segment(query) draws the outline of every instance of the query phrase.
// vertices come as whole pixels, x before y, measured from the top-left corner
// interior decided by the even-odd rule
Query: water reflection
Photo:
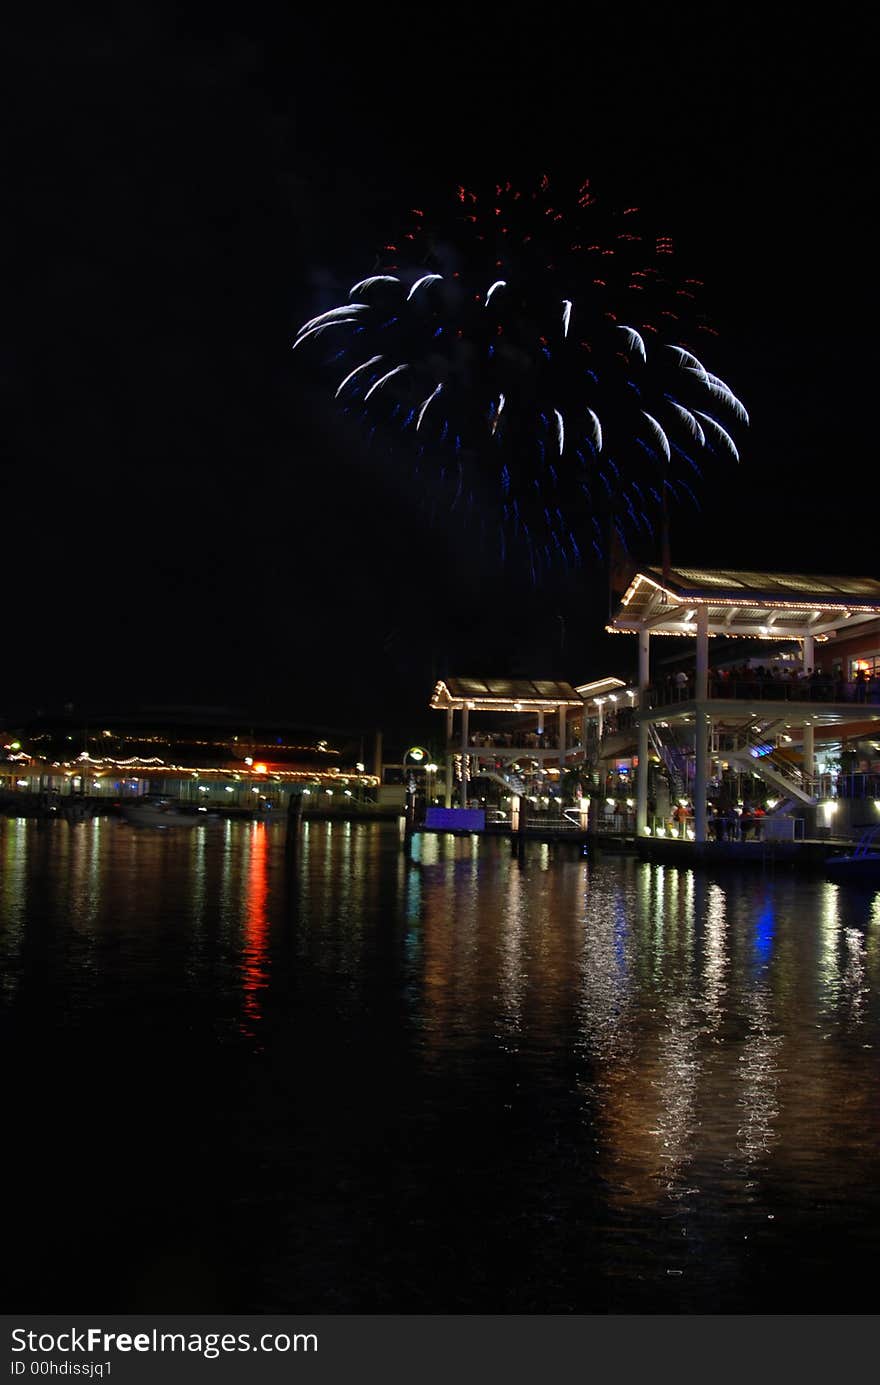
[[[392,825],[305,823],[295,855],[285,854],[283,831],[263,823],[227,823],[182,834],[138,832],[116,821],[49,824],[0,821],[0,1012],[4,1036],[45,1075],[106,1064],[108,1047],[159,1096],[180,1085],[179,1108],[155,1138],[164,1147],[173,1136],[187,1167],[214,1168],[218,1149],[230,1151],[210,1194],[169,1176],[160,1191],[173,1215],[189,1215],[204,1195],[204,1226],[215,1225],[218,1204],[241,1223],[217,1261],[249,1276],[258,1310],[308,1305],[375,1311],[593,1311],[682,1308],[672,1284],[707,1284],[705,1305],[754,1309],[755,1245],[770,1266],[789,1253],[780,1231],[823,1210],[823,1229],[880,1226],[880,1118],[874,1093],[880,1041],[880,894],[787,875],[713,875],[540,845],[513,857],[508,844],[469,838],[417,837],[408,858]],[[71,1132],[99,1168],[100,1136],[83,1123]],[[134,1195],[157,1215],[146,1156]],[[215,1099],[188,1117],[195,1073]],[[102,1226],[115,1214],[93,1187]],[[126,1146],[136,1164],[140,1127]],[[793,1249],[786,1273],[801,1272]]]

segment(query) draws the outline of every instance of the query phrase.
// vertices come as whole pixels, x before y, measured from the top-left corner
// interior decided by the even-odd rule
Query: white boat
[[[127,822],[137,826],[163,828],[191,828],[205,821],[205,810],[188,810],[172,799],[140,799],[122,805],[122,813]]]

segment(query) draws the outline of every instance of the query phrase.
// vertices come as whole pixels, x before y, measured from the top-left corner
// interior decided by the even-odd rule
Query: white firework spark
[[[364,279],[353,285],[349,291],[350,295],[369,289],[373,285],[378,282],[400,283],[398,276],[386,275],[375,275]]]
[[[668,439],[664,431],[656,419],[643,410],[642,413],[652,427],[659,442],[662,451],[667,462],[671,461],[671,451]]]
[[[701,446],[705,446],[706,441],[704,431],[692,413],[681,405],[676,400],[669,399],[669,402],[672,406],[686,422],[692,436],[699,442]]]
[[[357,319],[353,317],[347,317],[343,318],[335,318],[330,321],[318,323],[307,330],[301,329],[301,333],[293,344],[294,350],[306,340],[313,335],[317,335],[330,327],[341,325],[350,325],[356,323]]]
[[[435,281],[442,279],[443,276],[438,274],[428,274],[417,280],[412,286],[407,296],[407,302],[411,300],[413,296],[420,286]]]
[[[630,348],[635,347],[644,362],[646,363],[646,350],[643,338],[634,328],[624,325],[619,325],[619,330],[622,330],[628,334]]]
[[[300,327],[297,335],[301,336],[319,325],[327,323],[336,319],[367,310],[368,305],[360,303],[353,303],[339,306],[311,319]]]
[[[699,410],[693,411],[709,425],[720,434],[736,461],[740,460],[739,453],[731,436],[715,419]]]
[[[372,357],[354,369],[343,379],[335,393],[336,399],[349,381],[362,371],[383,359],[381,354]]]
[[[559,455],[562,457],[564,445],[564,423],[562,413],[558,410],[554,409],[554,413],[557,421],[557,437],[558,441]]]
[[[602,450],[603,441],[602,436],[602,428],[598,417],[593,410],[588,407],[587,411],[593,423],[594,439],[598,451]]]
[[[423,402],[419,410],[416,426],[416,431],[418,431],[425,413],[430,404],[443,389],[443,384],[438,384],[430,395]]]
[[[750,420],[748,414],[742,403],[733,393],[722,379],[706,371],[704,382],[711,393],[717,397],[721,398],[731,407],[737,418],[748,425]]]
[[[563,312],[562,316],[564,336],[567,338],[570,322],[572,307],[572,302],[569,300],[562,300]]]
[[[499,288],[508,286],[506,281],[499,280],[492,284],[487,292],[484,306],[488,307],[491,298],[495,291]]]
[[[364,396],[364,402],[366,402],[374,391],[382,386],[393,376],[402,371],[408,368],[408,364],[402,364],[395,367],[377,380],[370,388]]]
[[[708,374],[701,362],[692,353],[677,345],[670,345],[668,349],[675,351],[680,357],[679,364],[697,374],[705,381]]]

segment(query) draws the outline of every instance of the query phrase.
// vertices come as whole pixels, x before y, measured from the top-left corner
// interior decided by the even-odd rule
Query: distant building
[[[374,790],[379,780],[358,760],[359,745],[351,738],[279,721],[260,721],[228,708],[147,708],[133,713],[74,713],[72,708],[58,715],[40,714],[0,737],[0,780],[6,793],[81,793],[91,797],[121,799],[157,793],[210,806],[253,806],[255,801],[281,808],[291,792],[307,789],[328,805],[335,794],[357,796]]]

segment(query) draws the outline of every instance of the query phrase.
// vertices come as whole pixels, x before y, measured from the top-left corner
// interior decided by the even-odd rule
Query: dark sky
[[[409,207],[471,177],[588,176],[609,203],[636,201],[675,236],[681,263],[708,283],[711,317],[720,333],[715,367],[750,407],[742,464],[716,467],[701,489],[702,512],[673,515],[672,552],[676,561],[880,575],[876,553],[873,368],[874,227],[867,39],[854,20],[806,19],[802,9],[765,22],[725,5],[692,15],[664,6],[650,23],[598,21],[588,7],[541,7],[543,28],[515,23],[511,7],[494,7],[478,22],[449,8],[419,22],[368,9],[348,28],[339,10],[303,22],[301,7],[243,8],[234,22],[177,23],[147,6],[125,5],[105,27],[78,19],[8,35],[13,141],[6,187],[14,239],[3,331],[5,664],[0,713],[34,702],[232,704],[349,725],[404,719],[424,706],[436,673],[517,671],[579,679],[628,670],[635,650],[600,633],[607,613],[607,579],[598,567],[534,588],[452,525],[427,531],[407,472],[365,452],[332,415],[328,391],[289,349],[299,322],[327,306],[327,285],[370,273],[377,248]]]

